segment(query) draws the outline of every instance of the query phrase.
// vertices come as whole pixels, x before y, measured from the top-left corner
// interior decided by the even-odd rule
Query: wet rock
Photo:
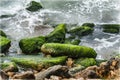
[[[37,11],[42,8],[41,4],[40,3],[35,1],[31,1],[29,5],[30,6],[26,8],[27,10],[32,12]]]
[[[82,26],[87,26],[92,28],[96,25],[93,23],[83,23]]]
[[[7,37],[5,33],[1,30],[0,31],[0,36]]]
[[[41,36],[39,37],[29,38],[21,39],[19,43],[19,45],[21,49],[24,54],[38,54],[40,51],[40,47],[43,46],[41,45],[45,43],[45,37]]]
[[[51,75],[58,76],[64,78],[69,78],[70,76],[68,73],[68,67],[59,65],[58,65],[51,67],[46,70],[41,72],[36,75],[36,80],[44,80],[46,78],[50,78]]]
[[[10,46],[11,41],[8,39],[4,37],[0,36],[0,52],[4,53],[7,52]]]
[[[65,40],[66,29],[66,25],[64,24],[59,24],[51,33],[46,36],[46,42],[52,42],[59,43],[63,43]]]
[[[60,64],[64,64],[67,58],[68,57],[63,56],[61,57],[52,57],[54,58],[50,57],[40,58],[39,57],[29,58],[11,58],[12,61],[21,66],[25,68],[29,68],[33,69],[38,70],[38,71],[43,69],[44,68],[45,69],[54,65]]]
[[[13,62],[4,62],[6,63],[1,63],[0,66],[3,71],[8,72],[17,72],[18,70],[18,69],[17,65]]]
[[[79,43],[82,42],[78,39],[69,40],[71,39],[65,39],[65,44],[68,44],[79,45]]]
[[[0,70],[0,80],[7,80],[9,77],[4,71]]]
[[[91,58],[95,58],[97,55],[97,54],[94,49],[90,48],[91,47],[82,46],[67,44],[53,43],[45,43],[47,44],[43,44],[41,48],[41,50],[44,54],[54,56],[64,56],[62,55],[67,56],[73,58],[87,57]]]
[[[101,25],[103,29],[103,32],[110,33],[119,33],[120,31],[120,24],[105,24]]]
[[[34,72],[29,71],[25,71],[27,72],[17,74],[12,77],[12,79],[30,79],[34,80],[35,78],[34,74],[32,73]]]

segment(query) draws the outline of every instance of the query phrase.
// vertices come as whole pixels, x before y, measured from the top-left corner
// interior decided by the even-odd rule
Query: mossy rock
[[[5,53],[3,52],[7,52],[10,46],[11,42],[10,40],[4,37],[0,36],[0,52]]]
[[[99,66],[102,62],[106,62],[108,60],[97,59],[96,62],[98,64],[95,64]]]
[[[39,37],[29,38],[21,39],[19,43],[19,45],[23,53],[28,54],[36,54],[40,52],[40,48],[45,42],[45,37],[41,36]]]
[[[1,30],[0,31],[0,36],[7,37],[5,33]]]
[[[4,62],[6,63],[1,63],[0,66],[3,71],[8,72],[8,71],[13,72],[17,72],[18,70],[18,69],[17,65],[13,62]]]
[[[75,61],[76,66],[77,65],[81,65],[85,67],[87,67],[91,66],[96,65],[96,60],[93,58],[81,58],[76,60]]]
[[[65,39],[65,44],[68,44],[79,45],[79,43],[82,42],[78,39],[69,40],[71,39]]]
[[[72,29],[69,31],[67,32],[73,35],[84,36],[92,33],[94,30],[93,28],[86,26],[78,26],[80,27],[76,27]]]
[[[69,44],[65,44],[55,43],[45,43],[47,44],[43,44],[41,48],[41,50],[44,54],[54,56],[67,56],[73,58],[87,57],[92,58],[96,58],[97,54],[94,49],[90,48],[91,47],[81,46]]]
[[[50,57],[40,58],[36,57],[32,58],[11,58],[12,61],[21,66],[25,68],[31,68],[37,70],[41,70],[41,69],[50,67],[54,65],[63,64],[66,62],[67,57],[65,56],[61,56],[63,57],[53,57],[55,58]]]
[[[30,6],[26,8],[28,10],[32,12],[37,11],[42,8],[42,7],[40,3],[35,1],[31,1],[29,5],[30,5]]]
[[[82,26],[87,26],[92,28],[96,25],[93,23],[83,23]]]
[[[48,35],[46,37],[46,41],[49,42],[62,43],[65,41],[66,27],[66,25],[64,24],[60,24],[53,30],[55,31],[53,31]]]
[[[103,32],[112,33],[119,33],[120,31],[120,24],[105,24],[101,25],[103,29]]]

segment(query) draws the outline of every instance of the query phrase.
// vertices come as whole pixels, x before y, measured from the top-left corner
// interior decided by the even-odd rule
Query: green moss
[[[103,32],[112,33],[119,33],[120,31],[120,24],[105,24],[101,25],[103,28]]]
[[[68,44],[79,45],[80,41],[81,40],[77,39],[72,40],[67,38],[66,40],[65,38],[65,44]]]
[[[85,23],[81,25],[83,26],[87,26],[93,28],[95,26],[94,23]]]
[[[22,67],[35,69],[36,70],[41,70],[43,68],[47,68],[54,65],[61,64],[65,63],[65,62],[67,58],[68,57],[63,56],[61,57],[57,57],[51,58],[53,57],[45,58],[41,58],[35,57],[37,58],[33,57],[35,58],[11,58],[11,60],[17,64],[22,66]]]
[[[73,35],[75,34],[76,35],[80,36],[84,36],[89,34],[93,32],[94,29],[90,27],[86,26],[81,26],[77,27],[74,27],[76,28],[72,29],[69,31],[67,32]]]
[[[10,46],[11,41],[8,39],[4,37],[0,36],[0,52],[4,52],[3,53],[8,51],[8,50]]]
[[[13,62],[8,62],[4,63],[1,63],[0,66],[2,70],[12,69],[11,70],[11,71],[16,72],[18,71],[18,69],[17,65]]]
[[[43,46],[41,45],[45,43],[45,37],[41,36],[40,37],[30,38],[28,38],[20,40],[19,45],[23,53],[28,54],[35,54],[40,52],[40,47]]]
[[[65,39],[66,29],[66,25],[64,24],[60,24],[53,30],[55,31],[53,31],[48,35],[46,37],[47,42],[54,42],[59,43],[63,43]]]
[[[79,64],[83,66],[87,67],[91,66],[96,65],[96,60],[93,58],[79,58],[81,59],[77,59],[75,62],[75,64],[79,65],[77,64]]]
[[[7,37],[5,33],[1,30],[0,31],[0,36]]]
[[[30,4],[30,6],[26,8],[28,10],[32,12],[37,11],[42,8],[41,4],[37,2],[33,1],[31,1]]]
[[[66,56],[74,58],[84,57],[88,57],[95,58],[97,54],[94,49],[90,48],[91,47],[81,46],[73,45],[69,44],[65,44],[53,43],[45,43],[47,44],[43,44],[41,48],[41,50],[44,54],[48,54],[52,56]]]

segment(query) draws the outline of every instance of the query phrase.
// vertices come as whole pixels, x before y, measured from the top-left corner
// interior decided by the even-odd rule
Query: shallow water
[[[61,23],[74,24],[78,24],[80,25],[85,22],[92,22],[96,24],[96,26],[93,35],[89,35],[85,37],[82,38],[81,41],[80,45],[84,45],[89,46],[93,48],[97,51],[98,55],[97,58],[109,58],[114,55],[112,54],[118,52],[119,54],[120,50],[119,51],[120,43],[120,32],[119,34],[115,34],[103,33],[98,24],[97,26],[97,24],[114,23],[120,24],[120,0],[61,0],[34,0],[40,2],[41,2],[44,9],[42,9],[36,12],[30,12],[25,9],[27,6],[27,4],[32,0],[0,0],[0,16],[3,15],[10,15],[9,17],[5,18],[0,18],[0,29],[2,29],[12,41],[12,45],[9,51],[9,52],[11,56],[13,53],[21,53],[19,49],[18,43],[20,39],[27,37],[32,37],[40,35],[45,35],[47,34],[53,30],[53,28],[44,28],[38,25],[42,25],[45,24],[48,26],[49,24],[49,26]]]

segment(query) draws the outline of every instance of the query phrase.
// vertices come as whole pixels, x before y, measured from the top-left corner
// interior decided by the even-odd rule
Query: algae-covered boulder
[[[0,31],[0,36],[7,37],[5,33],[1,30]]]
[[[40,47],[43,46],[41,45],[45,43],[45,37],[41,36],[39,37],[29,38],[21,39],[19,43],[19,45],[23,53],[28,54],[35,54],[40,52]]]
[[[28,10],[32,12],[37,11],[42,8],[41,4],[40,3],[35,1],[31,1],[29,7],[25,8]]]
[[[96,65],[96,60],[93,58],[79,58],[81,59],[77,59],[75,62],[76,65],[81,65],[85,67],[87,67],[91,66]]]
[[[82,26],[87,26],[92,28],[96,25],[93,23],[83,23]]]
[[[60,24],[53,30],[55,31],[53,31],[48,35],[46,37],[47,42],[54,42],[59,43],[63,43],[65,39],[66,29],[66,25],[64,24]]]
[[[65,44],[68,44],[79,45],[80,41],[79,39],[75,39],[71,40],[69,39],[65,39]]]
[[[0,52],[5,53],[3,52],[7,52],[10,46],[11,42],[10,40],[4,37],[0,36]]]
[[[41,58],[37,57],[31,58],[11,58],[11,60],[17,64],[22,66],[22,67],[35,69],[36,70],[40,70],[44,68],[47,68],[54,65],[60,64],[64,64],[67,58],[66,56],[61,56],[63,57],[56,57],[52,58],[52,57]]]
[[[94,49],[90,48],[91,47],[81,46],[69,44],[65,44],[55,43],[45,43],[47,44],[43,44],[41,48],[41,50],[44,54],[54,56],[66,56],[74,58],[84,57],[95,58],[97,54]]]
[[[3,71],[8,72],[17,72],[18,70],[18,69],[17,65],[13,62],[4,62],[6,63],[1,63],[0,66]]]
[[[119,33],[120,31],[120,24],[105,24],[101,25],[103,29],[103,32],[110,33]]]
[[[78,26],[80,27],[76,27],[72,29],[69,31],[67,32],[74,35],[83,36],[87,35],[93,32],[94,29],[90,27],[86,26]]]

